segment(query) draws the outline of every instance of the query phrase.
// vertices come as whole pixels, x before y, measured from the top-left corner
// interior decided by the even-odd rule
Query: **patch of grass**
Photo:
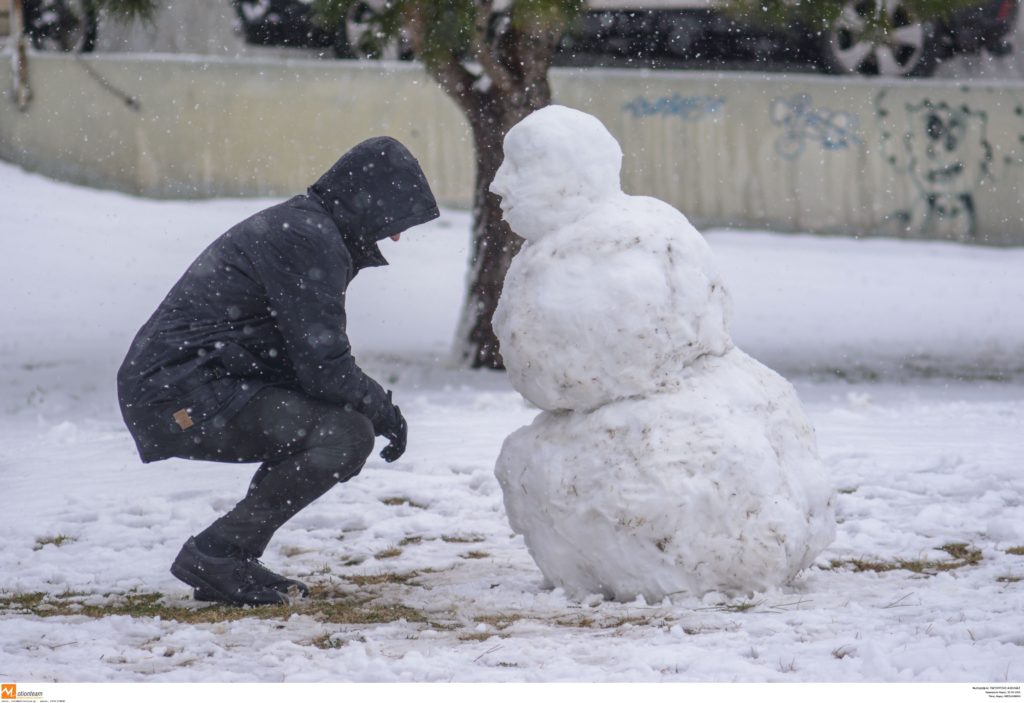
[[[382,503],[389,506],[395,506],[408,505],[408,506],[420,509],[426,509],[428,506],[424,504],[418,503],[406,497],[391,497],[380,500]]]
[[[375,574],[357,575],[350,575],[342,576],[342,578],[356,586],[364,587],[385,584],[408,585],[411,580],[429,572],[427,571],[413,571],[402,573],[387,572]]]
[[[704,608],[698,608],[697,611],[709,611],[728,612],[739,613],[746,612],[760,605],[761,601],[751,600],[737,603],[724,603]]]
[[[295,546],[284,547],[279,550],[282,555],[289,558],[312,552],[313,550],[307,548],[303,548]]]
[[[877,561],[861,559],[833,560],[830,565],[835,569],[846,567],[851,567],[856,573],[870,571],[879,573],[897,570],[905,570],[924,575],[933,575],[940,572],[949,571],[978,564],[982,559],[982,551],[965,543],[948,543],[939,548],[951,556],[952,560],[911,560],[899,559],[892,561]]]
[[[77,538],[62,534],[37,538],[33,550],[38,551],[42,549],[47,545],[51,544],[58,548],[66,544],[72,543],[76,541]]]
[[[1017,546],[1006,549],[1006,553],[1011,555],[1024,556],[1024,546]]]
[[[284,621],[296,613],[305,614],[321,622],[340,624],[375,624],[395,622],[401,620],[420,623],[428,622],[426,613],[403,605],[378,602],[374,599],[345,598],[333,600],[304,599],[293,604],[255,607],[239,607],[217,604],[199,607],[167,604],[162,593],[131,593],[116,597],[101,605],[83,603],[80,598],[64,598],[37,592],[0,595],[0,613],[11,612],[47,617],[76,615],[99,619],[107,616],[124,615],[135,617],[149,617],[191,624],[226,622],[249,618]]]
[[[18,613],[34,612],[46,597],[46,594],[42,592],[33,592],[29,593],[18,593],[0,596],[0,610],[8,611]]]
[[[490,553],[484,551],[474,550],[460,556],[465,559],[482,559],[490,557]]]
[[[837,489],[837,493],[847,495],[855,493],[858,489],[855,487],[848,488],[841,488]]]
[[[593,629],[611,630],[630,625],[651,625],[653,621],[651,617],[641,615],[616,617],[601,621],[587,615],[557,617],[553,621],[556,625],[564,627],[573,627]]]
[[[797,671],[797,667],[795,663],[795,658],[793,658],[788,662],[784,662],[780,656],[779,663],[779,671],[782,673],[793,673]]]
[[[515,614],[491,614],[487,615],[479,615],[474,617],[473,621],[477,623],[483,623],[491,626],[498,630],[503,630],[522,619],[522,616]]]
[[[413,536],[404,538],[399,542],[399,546],[405,546],[414,545],[422,543],[423,539],[421,536]]]
[[[1017,583],[1023,581],[1024,577],[1014,576],[1004,576],[1000,577],[997,577],[996,581],[1000,583]]]
[[[402,620],[409,622],[425,623],[429,620],[424,612],[399,604],[375,603],[348,603],[337,601],[331,601],[324,604],[318,604],[313,614],[318,620],[335,624],[378,624],[395,622]]]
[[[374,554],[375,559],[381,560],[395,558],[401,555],[403,551],[400,547],[394,546],[395,547],[390,547]]]
[[[317,648],[326,650],[342,648],[348,644],[345,640],[335,639],[331,634],[326,634],[316,638],[312,641],[312,645]]]
[[[966,543],[949,543],[942,546],[941,550],[946,552],[955,560],[963,561],[965,565],[973,565],[979,563],[982,559],[982,551]],[[958,566],[952,568],[961,568]]]
[[[728,604],[722,604],[721,609],[727,612],[740,613],[749,611],[760,605],[760,601],[747,601],[747,602]]]
[[[476,535],[468,535],[464,536],[456,535],[446,535],[441,537],[442,540],[447,543],[477,543],[485,541],[484,537]]]

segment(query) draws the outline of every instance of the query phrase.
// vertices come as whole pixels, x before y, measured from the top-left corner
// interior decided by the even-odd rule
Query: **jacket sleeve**
[[[291,362],[301,389],[310,396],[330,403],[349,406],[367,417],[373,423],[376,433],[380,434],[380,424],[388,415],[391,403],[382,387],[359,368],[354,359],[346,332],[345,294],[352,275],[351,260],[343,244],[326,243],[324,234],[301,231],[302,227],[293,224],[271,240],[260,258],[261,277],[272,315],[284,339],[286,354]]]

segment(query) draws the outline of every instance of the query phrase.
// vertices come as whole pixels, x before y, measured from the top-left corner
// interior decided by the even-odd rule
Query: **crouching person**
[[[244,605],[287,603],[289,593],[308,594],[306,585],[273,573],[258,561],[274,534],[283,524],[334,486],[359,474],[379,435],[390,441],[380,456],[394,462],[405,451],[407,426],[391,395],[357,366],[346,335],[345,291],[361,268],[387,264],[376,243],[388,237],[397,242],[403,230],[438,217],[437,205],[417,161],[400,142],[382,136],[362,142],[346,154],[304,194],[253,215],[217,238],[191,265],[136,336],[116,378],[122,414],[144,463],[173,457],[218,462],[261,462],[243,498],[236,506],[186,542],[171,567],[172,574],[195,589],[195,598]]]

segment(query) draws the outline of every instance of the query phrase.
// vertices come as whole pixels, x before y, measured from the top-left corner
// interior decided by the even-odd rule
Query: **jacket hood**
[[[360,143],[347,152],[309,188],[309,193],[323,204],[337,225],[358,268],[387,264],[377,245],[377,241],[439,217],[438,206],[418,162],[404,145],[391,137],[375,137]]]

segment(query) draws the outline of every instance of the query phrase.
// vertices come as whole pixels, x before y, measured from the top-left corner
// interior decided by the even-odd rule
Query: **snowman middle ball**
[[[590,410],[617,400],[673,390],[684,368],[704,354],[722,354],[733,346],[727,330],[731,302],[704,240],[679,212],[657,200],[620,194],[597,204],[579,219],[538,240],[528,242],[511,263],[493,321],[512,386],[535,405],[546,410]]]

